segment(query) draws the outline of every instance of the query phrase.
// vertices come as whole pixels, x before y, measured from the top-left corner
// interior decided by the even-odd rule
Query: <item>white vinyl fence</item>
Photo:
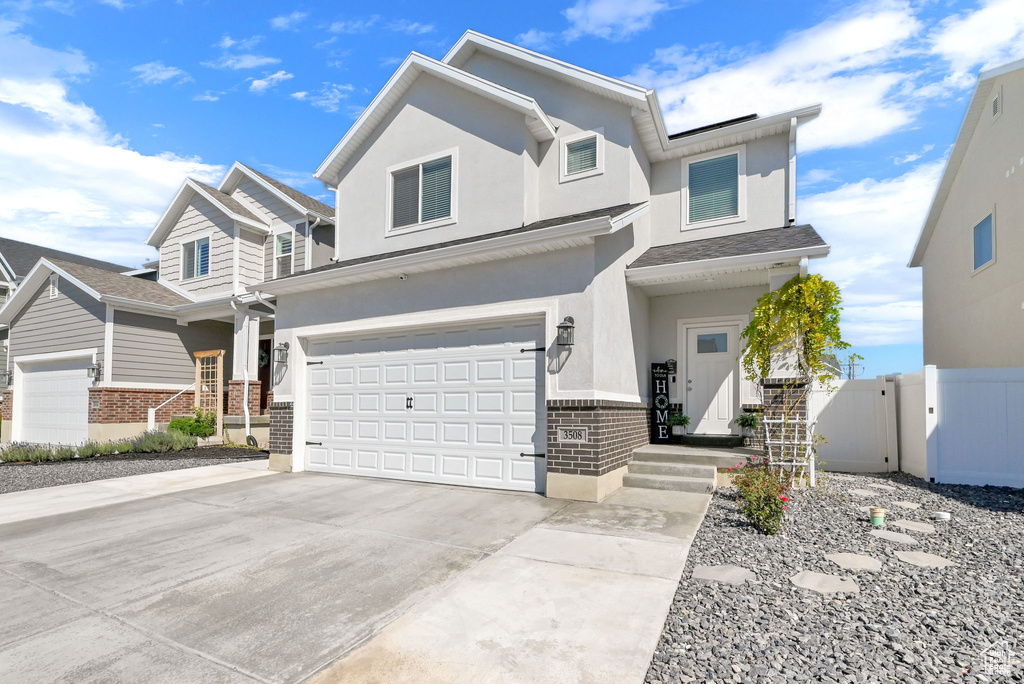
[[[816,450],[824,469],[851,472],[880,472],[900,470],[934,482],[1024,487],[1024,368],[980,369],[941,369],[928,365],[919,373],[838,382],[838,389],[830,394],[815,389],[810,398],[810,412],[817,417],[817,432],[829,440]]]

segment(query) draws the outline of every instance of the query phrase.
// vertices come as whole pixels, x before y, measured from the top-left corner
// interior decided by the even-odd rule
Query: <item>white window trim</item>
[[[53,273],[49,276],[48,289],[48,298],[51,300],[57,299],[59,295],[59,274]]]
[[[593,130],[585,131],[569,136],[560,139],[559,148],[559,183],[569,182],[604,174],[604,169],[605,145],[604,128],[600,127]],[[568,151],[567,144],[592,137],[597,137],[596,152],[596,166],[592,169],[572,174],[567,174]]]
[[[387,187],[385,209],[385,238],[450,225],[457,224],[458,190],[458,147],[446,150],[390,166],[386,170],[385,181]],[[392,212],[393,176],[395,172],[442,158],[447,156],[451,156],[451,216],[423,223],[412,224],[398,228],[392,228]],[[420,211],[422,207],[422,168],[421,171],[420,193]]]
[[[213,232],[191,236],[179,243],[179,265],[178,270],[180,283],[190,283],[204,280],[212,277],[213,269]],[[186,245],[196,242],[205,238],[209,239],[210,250],[209,253],[209,269],[207,274],[199,276],[187,278],[184,277],[184,252]]]
[[[972,277],[984,271],[995,264],[997,260],[997,223],[995,206],[991,211],[983,216],[972,224],[969,233],[971,249],[969,250],[972,268],[971,277]],[[977,268],[973,268],[974,256],[974,229],[990,214],[992,218],[992,257],[989,261]]]
[[[295,225],[285,224],[277,227],[273,230],[272,237],[273,242],[272,249],[273,276],[275,279],[279,277],[278,266],[278,257],[283,255],[277,255],[277,237],[282,234],[292,232],[292,248],[289,256],[291,257],[291,273],[295,274],[295,242],[297,230]]]
[[[710,152],[684,158],[681,163],[681,231],[745,222],[746,218],[746,163],[745,159],[746,145],[742,144],[734,147],[720,149]],[[693,222],[689,221],[689,164],[725,156],[738,154],[738,214],[728,217],[724,217]]]

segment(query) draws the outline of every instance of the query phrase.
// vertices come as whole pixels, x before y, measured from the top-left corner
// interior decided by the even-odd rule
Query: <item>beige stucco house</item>
[[[921,267],[923,280],[924,363],[942,368],[1024,367],[1024,59],[981,73],[909,266]]]
[[[692,416],[691,432],[728,436],[743,405],[759,402],[758,389],[740,379],[741,332],[758,297],[806,270],[808,259],[826,256],[828,247],[812,228],[798,223],[795,180],[797,128],[820,113],[817,105],[763,117],[753,115],[678,133],[667,130],[655,92],[470,31],[439,61],[414,53],[407,58],[314,174],[336,194],[332,263],[246,287],[248,293],[276,303],[275,344],[288,350],[275,371],[270,435],[273,467],[543,492],[550,496],[598,500],[621,484],[634,448],[649,443],[652,362],[676,361],[663,400]]]

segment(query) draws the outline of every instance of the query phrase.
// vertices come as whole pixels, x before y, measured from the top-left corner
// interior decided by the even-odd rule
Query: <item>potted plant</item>
[[[667,423],[671,428],[672,434],[674,436],[682,436],[686,434],[686,428],[690,422],[690,417],[681,413],[676,413],[669,416]]]
[[[741,433],[745,441],[752,437],[759,424],[759,418],[756,413],[746,412],[740,415],[735,419],[735,423],[741,428]]]

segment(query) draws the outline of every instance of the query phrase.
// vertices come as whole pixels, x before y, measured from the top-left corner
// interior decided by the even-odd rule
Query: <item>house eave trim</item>
[[[668,282],[676,279],[684,280],[707,273],[719,273],[739,269],[747,270],[756,269],[768,269],[778,262],[792,262],[797,265],[801,258],[822,258],[828,255],[831,246],[824,245],[816,247],[802,248],[695,261],[635,268],[626,270],[626,278],[628,283],[640,285]]]

